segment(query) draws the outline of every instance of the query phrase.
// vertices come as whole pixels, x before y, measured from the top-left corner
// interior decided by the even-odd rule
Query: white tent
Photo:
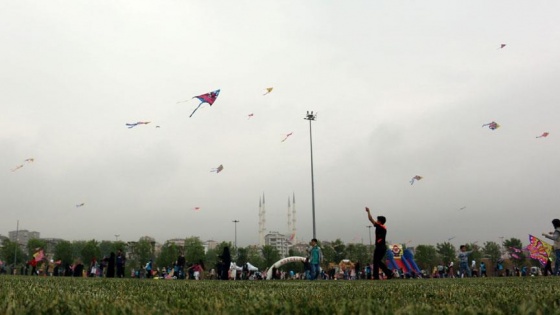
[[[258,271],[258,268],[254,266],[248,262],[247,261],[247,266],[249,271]]]

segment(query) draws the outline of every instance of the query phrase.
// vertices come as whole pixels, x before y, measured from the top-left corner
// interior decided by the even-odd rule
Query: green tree
[[[200,261],[204,261],[205,257],[205,253],[203,244],[199,237],[190,237],[185,239],[185,247],[184,245],[185,253],[185,259],[189,262],[197,263]]]
[[[338,264],[339,260],[337,263],[335,260],[336,253],[334,248],[327,244],[323,246],[321,246],[321,248],[323,255],[323,263],[324,265],[328,265],[330,263],[334,263]],[[308,255],[308,253],[303,253],[303,257],[309,256]]]
[[[91,240],[86,242],[84,247],[82,249],[80,255],[82,261],[86,267],[90,265],[88,264],[95,258],[96,260],[100,260],[100,251],[98,246],[98,242],[95,240]]]
[[[60,260],[64,266],[64,264],[69,264],[73,263],[74,258],[73,251],[73,246],[71,242],[63,240],[63,241],[58,242],[55,247],[54,254],[54,260],[56,261]]]
[[[472,252],[469,256],[470,260],[474,260],[475,262],[479,263],[483,257],[483,254],[480,247],[479,247],[474,243],[468,243],[470,244],[465,244],[466,246],[466,250],[468,251],[472,251]],[[470,262],[469,264],[469,269],[470,267]]]
[[[73,258],[73,262],[79,259],[81,260],[82,251],[85,247],[87,242],[85,241],[73,241],[72,243],[72,247],[73,251],[72,252]]]
[[[456,250],[454,246],[450,243],[449,242],[446,242],[442,243],[437,243],[436,246],[436,250],[444,264],[449,265],[449,263],[453,261],[454,263],[456,260]]]
[[[154,259],[155,244],[154,240],[148,237],[142,237],[136,242],[131,244],[132,248],[133,257],[132,258],[130,267],[135,269],[139,268],[143,268],[149,260]]]
[[[6,239],[2,242],[2,246],[0,250],[0,256],[8,266],[14,263],[14,259],[16,259],[16,266],[20,264],[25,263],[27,260],[26,254],[23,251],[21,247],[17,242],[13,242],[8,239]]]
[[[281,256],[279,252],[276,248],[269,245],[266,245],[261,249],[264,261],[264,264],[269,267],[279,260],[280,260]]]
[[[248,254],[247,252],[248,262],[249,262],[253,265],[259,268],[259,270],[263,270],[268,266],[265,266],[264,260],[262,256],[262,252],[255,246],[250,246],[252,247],[248,247]]]
[[[440,262],[440,258],[438,254],[437,249],[432,245],[418,245],[415,249],[415,253],[414,258],[417,263],[421,269],[426,270],[430,274],[435,266],[437,266]]]
[[[514,266],[521,268],[525,263],[526,257],[524,253],[521,249],[523,248],[523,245],[520,239],[514,238],[510,238],[512,239],[505,240],[502,244],[508,253]]]
[[[159,255],[156,260],[156,264],[159,266],[173,266],[176,261],[178,258],[180,251],[177,245],[173,242],[171,242],[167,241],[162,247]]]
[[[208,249],[205,255],[204,264],[205,264],[205,268],[209,270],[213,268],[215,269],[218,261],[218,257],[220,254],[216,248],[212,248],[214,249]]]
[[[98,245],[100,252],[100,258],[107,257],[109,257],[111,252],[115,253],[116,254],[120,249],[123,253],[126,252],[127,246],[126,242],[120,241],[114,241],[116,242],[111,241],[103,240],[105,241],[101,241]]]
[[[489,241],[484,243],[484,246],[482,250],[484,257],[490,259],[492,263],[492,265],[495,265],[500,258],[501,256],[501,251],[500,246],[497,242]],[[490,269],[490,266],[487,266],[487,269]]]
[[[346,247],[345,243],[341,240],[340,239],[336,239],[335,241],[330,244],[334,251],[333,263],[334,262],[338,264],[341,260],[348,258],[346,256]]]
[[[346,248],[346,258],[351,260],[353,262],[359,262],[363,266],[369,264],[372,259],[368,254],[368,248],[366,245],[362,244],[349,244]]]
[[[237,257],[236,262],[238,266],[242,266],[248,262],[248,248],[239,247],[237,250]]]

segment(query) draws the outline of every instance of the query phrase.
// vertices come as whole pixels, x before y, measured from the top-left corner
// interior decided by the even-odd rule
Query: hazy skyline
[[[176,237],[200,236],[202,240],[234,241],[234,223],[237,219],[237,241],[240,247],[258,243],[258,198],[266,194],[266,230],[287,233],[287,198],[296,194],[298,240],[308,240],[312,237],[309,123],[303,119],[307,110],[319,113],[313,125],[317,239],[369,242],[365,206],[387,217],[388,241],[435,244],[454,236],[452,244],[516,237],[527,243],[527,236],[551,230],[551,220],[560,216],[555,181],[560,171],[558,87],[560,80],[559,2],[553,1],[349,1],[314,1],[8,1],[0,4],[0,67],[0,116],[2,157],[0,161],[0,235],[14,230],[19,219],[21,229],[39,231],[44,238],[113,240],[116,233],[127,242],[148,234],[159,242]],[[205,105],[189,118],[198,101],[176,103],[220,88],[222,92],[212,107]],[[480,126],[495,120],[502,126],[494,131]],[[127,129],[124,124],[150,120],[150,124]],[[29,157],[36,159],[15,172],[10,171]],[[410,186],[409,180],[417,174],[424,177]],[[225,168],[218,174],[209,171],[221,165]],[[547,139],[535,137],[549,131]],[[264,97],[266,87],[275,89]]]

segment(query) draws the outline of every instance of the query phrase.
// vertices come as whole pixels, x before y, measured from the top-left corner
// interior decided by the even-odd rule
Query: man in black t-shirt
[[[387,231],[385,226],[386,218],[383,216],[378,216],[376,221],[372,216],[368,207],[365,207],[367,213],[369,221],[375,226],[375,248],[373,256],[373,276],[374,280],[379,280],[379,268],[381,268],[389,280],[393,277],[391,270],[389,270],[383,261],[385,255],[387,250],[386,243],[386,235]]]

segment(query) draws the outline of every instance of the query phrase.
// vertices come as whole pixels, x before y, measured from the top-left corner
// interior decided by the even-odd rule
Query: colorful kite
[[[248,119],[250,119],[251,118],[255,116],[253,115],[255,114],[252,113],[248,114]]]
[[[506,48],[506,44],[501,44],[499,48],[497,49],[503,49],[505,46]]]
[[[546,266],[549,256],[552,251],[552,247],[551,245],[532,235],[529,235],[529,243],[530,243],[527,247],[530,253],[530,257],[539,261],[543,267]]]
[[[267,89],[266,87],[266,91],[263,95],[263,96],[268,94],[272,92],[273,88],[274,87],[268,87]]]
[[[294,133],[292,132],[289,133],[285,135],[285,138],[280,142],[285,142],[288,138],[289,137]]]
[[[33,254],[33,256],[35,260],[35,261],[39,262],[39,261],[43,260],[44,256],[45,258],[44,251],[42,249]]]
[[[424,177],[417,175],[415,176],[410,180],[410,184],[413,185],[414,183],[414,181],[418,181],[422,179]]]
[[[216,168],[211,169],[210,173],[211,172],[214,172],[219,173],[224,169],[223,165],[220,165]]]
[[[490,128],[488,129],[494,130],[500,127],[500,125],[494,121],[490,122],[492,123],[483,124],[482,127],[488,126]]]
[[[211,106],[216,100],[220,93],[220,89],[216,90],[208,93],[196,96],[195,96],[191,99],[197,98],[200,102],[200,103],[191,114],[189,117],[192,117],[195,112],[200,108],[202,104],[207,103]],[[186,102],[187,101],[182,101],[182,102]],[[182,103],[181,102],[177,102],[180,103]]]
[[[85,204],[86,203],[81,203],[76,205],[77,208],[80,207],[84,206]]]
[[[29,159],[25,159],[24,162],[26,162],[30,163],[34,162],[34,158],[27,158]]]
[[[536,137],[537,138],[546,138],[549,134],[549,132],[545,132],[541,135]]]
[[[132,123],[126,123],[126,125],[129,129],[139,125],[146,125],[150,123],[151,122],[146,122],[138,121],[140,122]]]

